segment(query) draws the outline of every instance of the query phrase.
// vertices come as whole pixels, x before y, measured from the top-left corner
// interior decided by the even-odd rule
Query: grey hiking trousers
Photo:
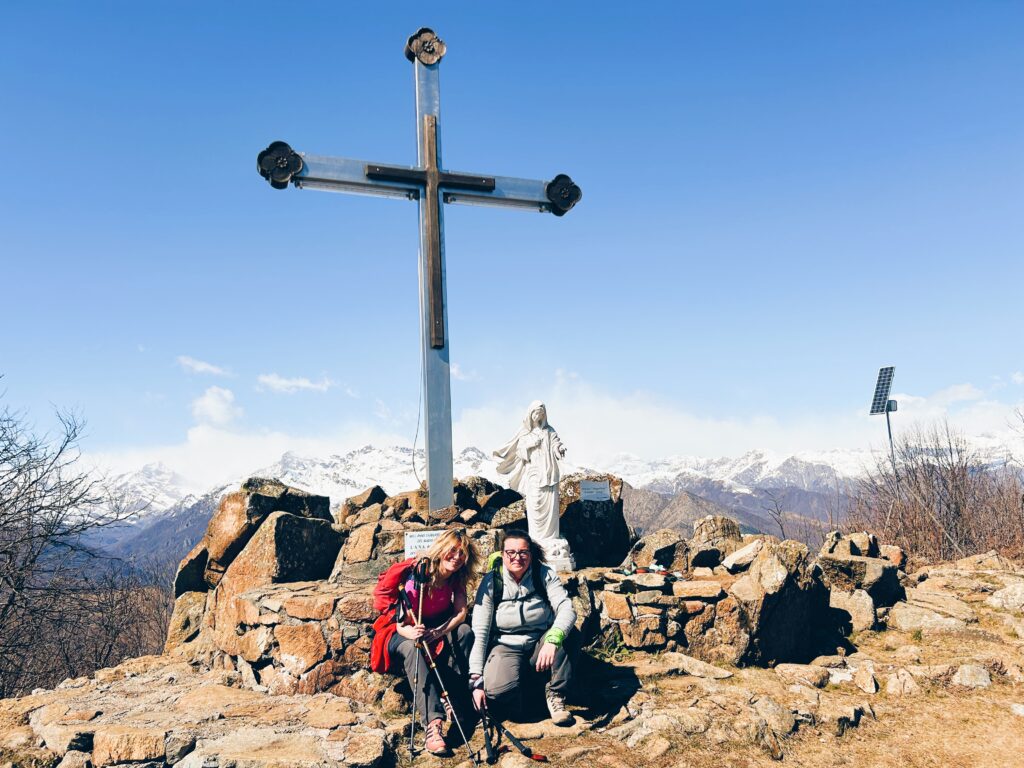
[[[484,689],[488,700],[517,715],[523,710],[522,692],[528,679],[542,680],[550,675],[548,686],[554,692],[565,695],[571,683],[573,667],[572,658],[576,632],[570,632],[562,646],[556,650],[554,661],[549,672],[536,672],[536,665],[542,642],[534,642],[520,648],[497,644],[490,649],[484,667]]]
[[[403,665],[405,673],[414,696],[416,711],[421,713],[424,726],[434,719],[447,719],[441,698],[441,691],[436,677],[427,664],[423,654],[417,649],[414,641],[404,638],[396,632],[389,641],[388,650],[391,657],[392,668],[396,668],[399,662]],[[446,639],[440,658],[434,658],[437,668],[452,699],[452,704],[459,714],[472,711],[472,707],[468,706],[467,684],[468,655],[473,643],[473,633],[468,624],[462,623]],[[419,687],[415,686],[418,667]]]

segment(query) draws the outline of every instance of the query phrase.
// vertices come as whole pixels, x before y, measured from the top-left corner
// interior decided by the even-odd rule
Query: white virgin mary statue
[[[566,540],[560,536],[559,517],[559,461],[567,452],[554,429],[548,423],[545,404],[534,400],[530,405],[522,426],[511,440],[492,454],[499,460],[497,473],[509,475],[509,486],[525,498],[529,535],[544,547],[549,564],[559,570],[573,569],[574,565]]]

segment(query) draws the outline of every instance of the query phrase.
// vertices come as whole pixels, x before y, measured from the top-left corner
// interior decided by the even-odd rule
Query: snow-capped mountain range
[[[827,453],[778,456],[762,451],[752,451],[736,458],[673,457],[651,461],[628,455],[619,456],[603,467],[589,467],[621,476],[633,486],[668,496],[712,485],[731,494],[753,493],[756,489],[794,488],[804,491],[833,494],[862,473],[874,460],[869,452],[832,451]],[[391,494],[417,487],[425,475],[424,451],[395,446],[384,448],[365,446],[347,453],[316,458],[304,457],[288,451],[276,463],[256,469],[245,476],[275,477],[290,485],[331,498],[332,506],[376,483]],[[142,521],[198,499],[188,494],[185,480],[164,464],[148,464],[139,470],[112,478],[111,487],[130,501]],[[463,449],[455,458],[455,477],[479,475],[501,484],[494,460],[477,448]],[[584,468],[565,461],[563,475]],[[246,477],[224,486],[225,490],[238,486]]]
[[[129,520],[136,522],[164,512],[190,496],[186,479],[162,463],[150,463],[136,471],[124,473],[110,478],[104,484],[109,494],[117,500],[135,515]]]

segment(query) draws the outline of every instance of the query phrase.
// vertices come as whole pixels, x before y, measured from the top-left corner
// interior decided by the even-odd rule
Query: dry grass
[[[805,727],[783,742],[784,758],[779,764],[756,746],[729,743],[711,746],[704,737],[673,737],[671,750],[653,759],[645,753],[645,743],[633,750],[608,738],[546,738],[532,745],[552,757],[552,764],[593,768],[762,768],[785,765],[813,768],[1021,768],[1024,764],[1024,718],[1011,713],[1010,704],[1024,702],[1024,684],[1015,684],[995,674],[992,688],[975,692],[953,686],[946,681],[922,682],[920,694],[893,698],[882,691],[872,697],[850,686],[831,686],[823,694],[850,704],[870,702],[877,719],[864,718],[859,726],[838,737],[819,728]],[[1024,662],[1024,643],[990,626],[972,632],[949,635],[926,635],[919,644],[922,664],[954,664],[977,660],[996,672],[1003,665]],[[746,668],[719,685],[771,696],[785,706],[798,702],[772,670]],[[660,706],[682,705],[700,693],[702,684],[691,677],[665,677],[644,682],[644,691],[656,697]],[[879,664],[896,663],[894,652],[913,642],[908,634],[891,632],[861,632],[859,650]],[[561,760],[559,753],[584,744],[600,744],[599,750]]]

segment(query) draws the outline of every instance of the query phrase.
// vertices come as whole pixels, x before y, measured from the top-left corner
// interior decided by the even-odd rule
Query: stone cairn
[[[247,686],[275,694],[331,692],[362,699],[384,696],[386,687],[367,672],[373,613],[371,593],[377,575],[403,556],[405,531],[464,525],[484,555],[493,551],[500,530],[525,524],[525,504],[518,494],[477,476],[457,482],[453,507],[429,514],[426,493],[417,490],[390,496],[377,485],[343,502],[332,516],[328,499],[285,486],[276,480],[252,479],[223,499],[201,540],[180,564],[175,583],[176,600],[165,652],[204,667],[237,671]],[[812,659],[822,646],[834,648],[836,627],[852,630],[868,627],[903,594],[897,570],[902,553],[882,552],[870,535],[831,536],[816,561],[804,544],[764,535],[744,535],[729,518],[709,516],[695,522],[693,537],[663,529],[637,540],[623,517],[622,480],[609,475],[577,474],[561,480],[561,524],[580,567],[561,576],[577,611],[577,626],[585,644],[652,651],[682,651],[703,661],[766,665]],[[580,480],[609,480],[609,501],[582,501]]]

